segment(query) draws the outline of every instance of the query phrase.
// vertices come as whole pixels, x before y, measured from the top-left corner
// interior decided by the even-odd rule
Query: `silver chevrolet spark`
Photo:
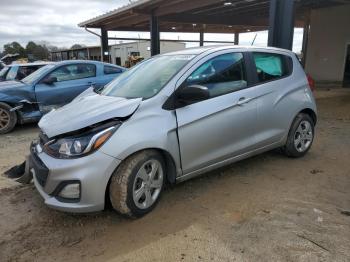
[[[295,54],[283,49],[228,46],[212,46],[181,51],[153,57],[128,70],[99,92],[89,89],[76,98],[71,103],[44,116],[39,124],[41,131],[38,140],[32,143],[27,167],[33,175],[35,185],[48,206],[59,210],[73,212],[89,212],[103,210],[107,201],[121,214],[131,217],[140,217],[151,211],[157,204],[166,183],[174,184],[239,160],[276,148],[282,148],[288,157],[302,157],[310,148],[314,138],[314,128],[317,118],[315,101],[306,76]]]

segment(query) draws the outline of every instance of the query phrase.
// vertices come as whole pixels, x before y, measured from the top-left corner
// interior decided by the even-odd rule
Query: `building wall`
[[[311,28],[309,37],[306,61],[306,71],[318,82],[343,82],[347,44],[350,44],[350,5],[336,7],[313,10],[311,13]]]
[[[141,42],[124,43],[110,46],[110,59],[111,59],[110,63],[116,64],[116,57],[120,57],[121,65],[124,66],[125,62],[128,58],[130,52],[139,52],[141,56],[146,59],[150,58],[150,41],[139,41]],[[101,61],[101,51],[100,47],[87,47],[82,49],[72,50],[71,49],[67,50],[54,52],[51,53],[51,61],[59,61],[72,59],[93,60]],[[169,52],[182,50],[186,48],[185,43],[175,42],[161,42],[161,46],[160,48],[161,54]]]
[[[101,48],[99,47],[91,47],[93,48],[89,48],[89,59],[92,60],[101,61]]]
[[[111,55],[112,63],[116,64],[116,58],[120,58],[121,64],[123,66],[125,65],[125,61],[127,61],[128,57],[131,52],[139,52],[142,57],[146,59],[150,58],[151,55],[150,50],[150,42],[148,41],[141,41],[139,42],[125,43],[111,46]],[[173,51],[177,51],[182,50],[186,48],[186,46],[184,43],[172,42],[161,42],[161,45],[160,50],[161,54]]]

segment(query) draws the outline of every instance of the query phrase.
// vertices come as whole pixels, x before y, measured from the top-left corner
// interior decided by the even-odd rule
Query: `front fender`
[[[5,93],[1,93],[0,91],[0,102],[6,103],[7,104],[13,107],[18,105],[20,104],[19,101],[23,100],[23,98],[21,99],[20,97],[8,95]]]
[[[35,122],[39,120],[42,114],[41,113],[37,105],[37,104],[22,103],[19,101],[25,100],[32,101],[31,97],[25,96],[17,96],[11,95],[1,92],[0,93],[0,102],[5,103],[14,108],[18,106],[23,106],[23,107],[17,110],[16,110],[18,118],[18,122],[22,124],[28,122]]]

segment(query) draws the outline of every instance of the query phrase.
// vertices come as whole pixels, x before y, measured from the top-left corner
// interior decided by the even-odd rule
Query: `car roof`
[[[66,65],[79,63],[84,64],[91,64],[91,63],[96,65],[99,64],[111,66],[122,68],[124,67],[114,65],[114,64],[107,63],[99,61],[89,60],[66,60],[62,61],[56,62],[57,65]]]
[[[40,62],[24,63],[15,63],[10,65],[6,65],[9,67],[20,66],[18,67],[27,66],[44,66],[49,64],[53,64],[55,62],[50,62],[40,61]]]
[[[165,55],[199,55],[205,52],[214,52],[223,50],[228,49],[238,49],[243,50],[241,49],[251,50],[255,50],[271,52],[277,51],[279,52],[283,52],[291,54],[293,52],[292,51],[284,49],[271,47],[265,47],[251,46],[231,45],[210,45],[212,46],[197,47],[184,49],[184,50],[177,51],[164,54]]]

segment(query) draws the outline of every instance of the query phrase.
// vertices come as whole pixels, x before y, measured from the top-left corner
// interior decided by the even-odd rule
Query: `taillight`
[[[316,88],[315,86],[315,82],[313,78],[308,74],[307,73],[307,78],[309,86],[312,92],[314,92]]]

